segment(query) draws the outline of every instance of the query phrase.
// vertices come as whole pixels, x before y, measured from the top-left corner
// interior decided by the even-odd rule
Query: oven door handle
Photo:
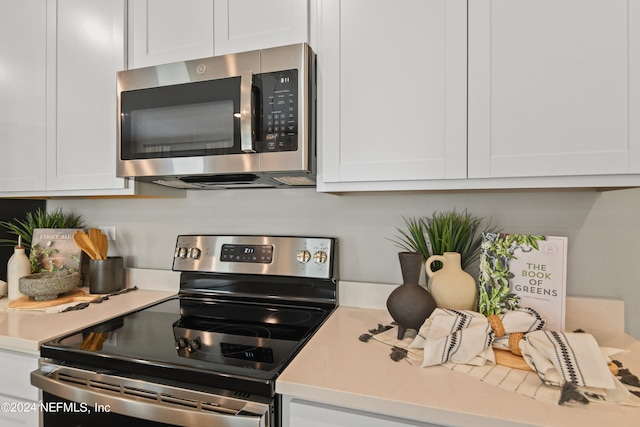
[[[240,127],[241,149],[244,153],[255,153],[255,150],[253,124],[254,107],[253,102],[253,73],[250,72],[240,73]]]
[[[180,426],[205,425],[213,427],[268,427],[269,405],[247,401],[247,407],[240,411],[230,411],[226,414],[224,408],[204,410],[199,410],[178,402],[173,405],[168,398],[166,403],[151,396],[146,397],[141,394],[133,397],[127,396],[123,390],[118,391],[111,388],[109,392],[102,391],[84,384],[74,385],[53,378],[57,370],[42,369],[31,372],[31,383],[36,387],[52,395],[78,404],[83,412],[112,412],[134,418]],[[193,394],[201,394],[195,390]]]

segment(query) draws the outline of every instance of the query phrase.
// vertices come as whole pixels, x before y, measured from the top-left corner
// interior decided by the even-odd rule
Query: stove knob
[[[195,338],[194,340],[190,341],[187,347],[187,350],[190,352],[194,352],[200,350],[202,346],[199,338]]]
[[[182,349],[186,348],[188,344],[188,340],[186,338],[182,337],[183,338],[179,338],[176,342],[176,350],[180,351]]]
[[[187,248],[183,247],[180,247],[178,253],[178,257],[182,259],[186,258],[187,254]]]
[[[299,250],[297,254],[297,261],[304,264],[310,261],[311,257],[311,255],[309,251],[307,250]]]
[[[197,248],[191,248],[190,251],[190,257],[193,259],[197,259],[199,258],[201,254],[201,250]]]
[[[324,264],[327,260],[328,256],[326,252],[324,251],[316,251],[313,256],[314,261],[319,264]]]

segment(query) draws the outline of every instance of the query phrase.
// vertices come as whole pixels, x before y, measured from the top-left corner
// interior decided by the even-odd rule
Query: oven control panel
[[[220,259],[221,261],[234,262],[261,263],[270,264],[273,260],[273,245],[233,244],[223,244]]]
[[[249,274],[260,274],[335,279],[337,240],[333,238],[277,236],[239,236],[217,235],[179,235],[174,252],[173,271]]]

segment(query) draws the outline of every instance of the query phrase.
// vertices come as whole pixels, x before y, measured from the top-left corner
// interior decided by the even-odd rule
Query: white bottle
[[[19,291],[19,278],[31,274],[31,264],[25,253],[25,249],[21,244],[21,237],[19,237],[18,244],[14,249],[14,253],[10,258],[7,265],[8,297],[9,300],[16,300],[24,295]]]

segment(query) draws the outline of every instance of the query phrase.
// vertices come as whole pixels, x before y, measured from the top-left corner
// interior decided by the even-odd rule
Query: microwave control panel
[[[260,151],[265,152],[296,151],[298,146],[298,69],[259,74],[256,83],[260,90],[261,106],[261,127],[259,137],[260,145]]]

